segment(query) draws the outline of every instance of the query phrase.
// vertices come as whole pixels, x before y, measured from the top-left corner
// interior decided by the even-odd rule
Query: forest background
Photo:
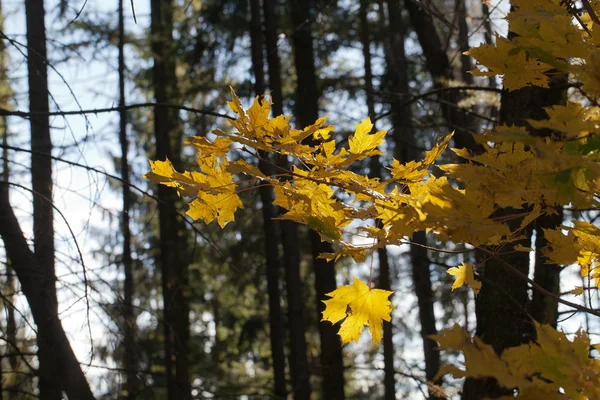
[[[185,207],[175,194],[142,180],[150,159],[169,157],[178,169],[194,163],[195,153],[182,142],[226,125],[231,85],[247,106],[256,95],[270,91],[274,114],[287,113],[302,127],[325,115],[336,126],[335,137],[343,144],[366,115],[390,136],[382,155],[362,164],[358,173],[385,174],[393,157],[404,162],[420,158],[442,137],[455,130],[456,146],[468,144],[468,134],[491,128],[500,121],[501,80],[471,76],[473,60],[462,53],[481,43],[494,44],[494,31],[506,35],[509,2],[449,1],[252,1],[46,2],[2,0],[2,109],[3,187],[10,187],[10,202],[44,272],[39,289],[43,303],[55,304],[68,338],[96,398],[144,398],[283,397],[288,393],[297,398],[436,398],[436,388],[429,385],[442,363],[455,361],[455,354],[439,354],[436,342],[425,337],[457,323],[473,333],[476,325],[474,295],[463,287],[450,294],[454,279],[446,271],[472,256],[451,246],[448,253],[428,251],[418,246],[389,247],[359,264],[344,258],[334,263],[312,260],[327,247],[305,229],[285,222],[269,223],[268,192],[259,185],[242,192],[245,207],[224,230],[214,225],[183,223]],[[37,326],[7,256],[2,252],[1,386],[3,397],[57,399],[73,388],[57,386],[62,357],[56,343],[38,343],[44,328]],[[342,349],[334,326],[320,320],[325,294],[357,277],[367,280],[373,268],[377,287],[394,290],[392,322],[384,325],[383,345],[375,348],[367,338]],[[558,293],[571,300],[597,309],[598,297],[576,270],[564,269]],[[548,321],[572,334],[582,325],[593,339],[598,337],[598,320],[585,314],[576,315],[561,305]],[[533,250],[527,256],[532,278],[541,261],[535,246],[538,229],[529,234]],[[456,394],[462,383],[446,379],[447,393]],[[412,239],[419,245],[434,244],[423,232]],[[597,213],[584,211],[576,216],[593,223]],[[575,286],[585,287],[583,296],[568,293]]]

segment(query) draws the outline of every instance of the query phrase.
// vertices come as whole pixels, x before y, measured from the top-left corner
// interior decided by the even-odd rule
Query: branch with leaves
[[[548,87],[550,73],[568,74],[585,99],[546,108],[547,118],[527,121],[533,129],[547,128],[552,134],[544,138],[530,135],[527,127],[502,125],[474,137],[480,148],[476,152],[465,149],[451,149],[463,162],[439,164],[453,134],[443,136],[422,160],[403,164],[394,160],[389,169],[390,179],[371,178],[352,171],[350,166],[379,153],[387,132],[370,133],[373,126],[368,118],[357,125],[346,146],[338,146],[331,136],[334,127],[321,117],[314,124],[300,129],[290,126],[290,116],[270,116],[270,101],[257,98],[246,111],[233,91],[229,106],[236,115],[227,128],[213,130],[214,140],[196,136],[189,142],[198,152],[198,170],[177,172],[168,160],[150,161],[152,171],[144,176],[153,182],[174,188],[182,196],[192,198],[187,215],[210,224],[214,220],[222,227],[234,220],[235,211],[243,206],[239,193],[260,184],[274,186],[275,203],[287,211],[280,218],[304,224],[335,246],[334,252],[319,255],[329,261],[346,255],[362,263],[368,254],[384,246],[401,244],[416,232],[428,231],[440,242],[462,244],[482,249],[492,258],[511,252],[531,252],[521,244],[527,227],[541,216],[555,214],[560,208],[593,209],[600,207],[600,107],[597,100],[600,95],[600,37],[593,13],[578,16],[583,25],[574,23],[570,9],[560,2],[517,0],[507,18],[515,35],[511,39],[498,37],[496,46],[484,44],[468,52],[480,63],[471,73],[481,77],[501,76],[505,90],[511,91],[533,86]],[[598,398],[600,385],[598,360],[589,359],[589,338],[581,331],[572,342],[549,326],[537,325],[538,342],[510,349],[501,355],[456,327],[434,338],[444,347],[464,351],[466,371],[452,366],[442,371],[461,377],[494,377],[506,388],[517,388],[522,398],[559,397],[559,389],[577,398]],[[357,341],[365,325],[369,327],[374,344],[380,342],[382,322],[390,319],[391,304],[388,298],[391,292],[379,290],[356,279],[353,283],[329,294],[322,320],[341,324],[339,333],[343,342]],[[575,220],[572,225],[544,231],[549,245],[541,249],[548,262],[565,266],[573,264],[597,287],[600,283],[600,227]],[[266,177],[247,157],[267,162],[259,156],[263,153],[279,154],[294,161],[290,171],[272,165],[279,174]],[[468,283],[477,294],[481,283],[477,276],[477,265],[463,264],[447,271],[457,277],[453,289]],[[600,315],[595,310],[556,298],[559,302],[589,314]],[[521,273],[534,289],[550,295]],[[520,272],[506,264],[506,273]],[[481,368],[483,361],[493,363],[492,367]],[[513,210],[509,213],[498,214],[498,210]],[[371,222],[376,219],[382,222],[376,227]],[[596,8],[596,1],[585,4]]]

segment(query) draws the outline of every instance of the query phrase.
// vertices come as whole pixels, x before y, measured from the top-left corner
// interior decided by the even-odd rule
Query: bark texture
[[[370,1],[366,0],[361,0],[359,13],[360,19],[360,33],[363,50],[364,66],[364,75],[367,107],[369,116],[372,120],[375,116],[375,107],[372,66],[370,30],[367,15]],[[384,400],[395,400],[395,377],[393,335],[393,324],[384,322],[383,327],[384,384]],[[379,287],[384,290],[391,290],[391,281],[390,264],[388,254],[386,248],[381,248],[377,250],[379,263]],[[375,156],[370,159],[369,169],[372,177],[381,177],[382,169],[380,162],[379,156]],[[377,130],[374,123],[373,131]],[[380,221],[376,221],[376,225],[379,225]]]
[[[47,57],[44,1],[26,0],[25,5],[27,32],[27,58],[30,112],[37,113],[30,118],[32,155],[31,167],[33,202],[34,253],[42,274],[41,284],[49,303],[57,313],[57,303],[55,283],[54,233],[52,199],[52,162],[49,156],[52,150],[50,132],[49,117],[43,113],[49,113],[47,66]],[[61,385],[56,377],[56,356],[53,349],[48,346],[48,342],[38,333],[38,352],[39,366],[38,371],[40,396],[41,400],[61,400]]]
[[[289,328],[289,364],[292,381],[292,391],[295,399],[309,399],[311,394],[310,375],[307,356],[306,327],[304,315],[304,300],[302,294],[302,286],[300,274],[300,254],[297,224],[290,221],[282,220],[280,224],[283,253],[283,262],[285,266],[285,274],[287,306],[287,317]],[[278,26],[276,2],[272,0],[264,0],[263,7],[265,22],[265,39],[267,55],[269,82],[273,103],[272,110],[274,116],[283,114],[281,69],[277,45]],[[281,158],[275,161],[278,167],[288,170],[287,160]]]
[[[534,301],[530,306],[527,283],[507,270],[507,266],[511,266],[527,276],[529,272],[529,253],[514,252],[503,255],[501,259],[489,256],[480,272],[482,287],[476,302],[477,329],[476,334],[486,343],[491,345],[499,355],[506,348],[520,345],[534,339],[536,333],[530,317],[549,323],[556,318],[556,304],[534,290]],[[548,89],[529,87],[510,92],[503,91],[500,114],[500,122],[509,125],[526,125],[525,119],[541,119],[547,117],[543,107],[563,103],[566,92],[565,87],[566,80],[564,76],[554,73]],[[468,379],[465,383],[463,391],[463,399],[497,398],[512,393],[498,386],[494,379]],[[536,263],[535,280],[547,290],[558,293],[560,269],[556,266],[544,265],[538,262],[542,258],[536,255]],[[553,227],[562,217],[546,217],[535,222],[539,227]],[[529,239],[533,227],[529,227],[522,234],[527,238],[519,243],[525,246],[530,246]],[[510,225],[512,232],[519,227],[521,220],[512,218]],[[543,130],[529,130],[532,135],[546,135]],[[514,210],[500,210],[498,216],[510,215]],[[536,244],[541,245],[544,240],[542,234]]]
[[[292,40],[294,51],[294,61],[297,77],[295,114],[297,125],[303,127],[314,123],[318,117],[318,103],[319,97],[316,78],[312,31],[312,1],[290,0],[293,31]],[[344,371],[341,344],[336,328],[331,324],[319,323],[321,373],[323,398],[333,400],[340,400],[345,398],[344,391]],[[335,263],[316,258],[319,254],[332,252],[332,245],[321,240],[317,232],[309,231],[315,277],[315,285],[318,315],[319,321],[325,306],[323,300],[326,294],[336,289]]]
[[[393,135],[395,146],[395,158],[403,164],[419,157],[415,145],[416,138],[412,123],[412,114],[410,106],[405,103],[409,96],[409,80],[404,43],[406,28],[401,14],[398,0],[387,0],[390,36],[390,49],[388,59],[388,72],[391,85],[395,94],[395,100],[391,104],[392,111]],[[427,244],[426,232],[418,232],[413,235],[410,253],[410,259],[412,275],[419,312],[419,318],[425,363],[425,373],[427,381],[432,381],[440,367],[440,357],[436,342],[428,337],[437,333],[434,309],[434,298],[431,285],[430,264],[427,251],[423,246]],[[431,40],[438,38],[435,34]]]
[[[166,382],[169,400],[186,400],[191,398],[188,355],[189,349],[189,300],[186,294],[188,290],[188,261],[185,249],[186,243],[182,222],[176,210],[178,199],[176,192],[163,185],[158,185],[159,213],[160,256],[158,260],[161,269],[162,279],[164,318],[163,324],[164,334]],[[175,72],[175,59],[176,55],[173,38],[173,0],[151,0],[151,24],[152,48],[154,60],[153,73],[153,86],[155,99],[158,104],[174,104],[177,97],[177,82]],[[180,159],[182,135],[178,112],[166,107],[156,106],[154,110],[155,137],[156,143],[156,158],[160,160],[167,158],[172,161],[176,169],[181,169]]]
[[[444,88],[444,81],[454,79],[452,67],[443,43],[430,13],[423,9],[420,4],[412,0],[405,0],[404,4],[409,16],[411,24],[416,33],[426,61],[426,67],[433,79],[435,88]],[[459,109],[457,105],[462,97],[460,92],[454,90],[440,91],[438,98],[443,116],[449,128],[456,131],[454,139],[457,148],[475,149],[479,147],[474,140],[471,134],[471,117],[465,110]]]
[[[131,196],[128,152],[129,146],[127,135],[127,112],[124,108],[126,104],[125,89],[125,75],[126,71],[124,50],[125,42],[124,11],[124,0],[119,0],[118,7],[118,64],[119,86],[119,141],[121,153],[120,163],[122,182],[122,202],[121,225],[123,248],[122,260],[124,275],[123,300],[122,308],[123,322],[123,342],[124,346],[123,365],[125,372],[125,387],[127,399],[135,399],[138,393],[139,385],[137,374],[137,358],[135,340],[136,323],[133,308],[134,282],[134,273],[131,246],[130,214],[132,201]]]
[[[279,284],[280,272],[277,227],[275,220],[276,214],[273,202],[273,188],[265,184],[259,188],[262,205],[263,224],[265,247],[265,263],[267,282],[269,313],[270,340],[274,382],[273,393],[278,397],[284,398],[287,394],[285,378],[284,330],[281,306],[281,296]],[[251,20],[250,24],[253,74],[255,78],[254,91],[257,96],[262,96],[265,92],[264,65],[264,59],[261,10],[260,0],[250,0]],[[262,160],[259,161],[259,167],[266,176],[273,175],[273,168],[267,159],[268,155],[261,151]]]

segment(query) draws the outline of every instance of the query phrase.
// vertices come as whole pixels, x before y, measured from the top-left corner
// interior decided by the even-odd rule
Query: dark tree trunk
[[[269,81],[269,87],[271,91],[272,105],[272,112],[273,116],[283,115],[283,99],[280,60],[277,46],[278,30],[278,18],[275,0],[263,0],[263,6],[265,30],[265,39],[267,55],[267,62]]]
[[[525,118],[542,119],[547,117],[546,113],[543,108],[553,105],[566,104],[567,98],[567,92],[566,85],[568,81],[566,75],[550,72],[550,88],[533,88],[523,89],[523,95],[518,97],[513,106],[510,99],[503,99],[501,117],[508,123],[513,123],[517,125],[526,125]],[[561,266],[546,262],[541,251],[547,244],[543,229],[553,229],[559,227],[563,221],[563,210],[557,210],[557,214],[540,216],[535,222],[534,228],[536,233],[535,250],[535,260],[534,281],[542,287],[555,295],[560,296],[560,278]],[[532,317],[541,324],[549,324],[556,327],[558,314],[558,302],[534,289],[529,310]],[[547,129],[530,129],[530,134],[535,136],[544,137],[550,136],[553,132]],[[521,110],[520,120],[515,119],[516,108]]]
[[[432,382],[440,367],[440,355],[436,344],[429,336],[437,334],[435,314],[434,313],[434,298],[431,284],[430,269],[430,262],[427,254],[427,250],[421,246],[427,244],[425,231],[421,231],[414,234],[410,251],[413,281],[417,297],[419,312],[419,318],[421,326],[421,335],[423,342],[426,378]],[[430,399],[438,399],[434,396],[430,396]]]
[[[10,367],[10,371],[13,373],[17,372],[18,364],[18,359],[16,354],[17,350],[16,346],[17,342],[17,327],[15,317],[14,302],[15,286],[13,269],[9,258],[6,264],[6,281],[2,293],[4,306],[6,310],[6,340],[7,348],[13,347],[8,358],[8,363]],[[0,128],[2,136],[2,141],[3,147],[2,158],[3,162],[2,177],[2,182],[9,182],[10,173],[9,172],[8,139],[7,118],[4,116],[0,118]],[[15,388],[11,385],[7,385],[6,390],[8,399],[16,398]],[[3,73],[0,79],[7,79],[4,68],[5,64],[2,62]],[[5,48],[0,43],[1,55],[3,58]]]
[[[297,124],[300,129],[314,123],[318,117],[318,94],[313,47],[312,26],[312,1],[290,0],[293,31],[292,40],[294,51],[294,62],[297,76],[295,116]],[[345,398],[344,391],[344,371],[341,344],[336,327],[331,324],[319,323],[321,358],[322,392],[325,399],[336,400]],[[334,291],[336,287],[335,263],[317,258],[319,254],[333,252],[331,244],[322,241],[316,232],[309,231],[315,274],[315,284],[318,315],[320,320],[325,306],[322,300],[326,298],[325,294]]]
[[[524,280],[506,271],[505,265],[508,264],[525,275],[529,274],[529,253],[514,252],[503,255],[502,260],[495,258],[489,258],[481,270],[482,287],[476,301],[477,328],[476,333],[484,342],[491,345],[497,353],[501,354],[504,349],[526,343],[536,336],[530,316],[546,323],[556,324],[556,304],[544,298],[534,290],[534,302],[529,309],[528,287]],[[510,92],[503,91],[500,114],[500,122],[509,125],[527,126],[526,119],[542,119],[547,117],[544,107],[564,103],[566,92],[565,88],[566,78],[560,74],[552,74],[550,88],[529,87]],[[464,386],[463,399],[471,400],[504,396],[513,392],[498,386],[494,379],[467,379]],[[549,291],[558,294],[560,267],[541,264],[541,256],[536,254],[536,263],[535,280]],[[538,227],[554,227],[562,221],[562,217],[545,217],[535,221]],[[530,130],[531,135],[544,136],[550,133],[543,130]],[[521,221],[514,218],[511,222],[511,232],[519,227]],[[524,230],[523,235],[529,238],[534,228],[530,226]],[[500,210],[499,215],[510,215],[514,210]],[[543,233],[536,242],[536,246],[543,246]],[[525,246],[531,244],[526,240],[519,242]]]
[[[465,0],[456,0],[458,25],[458,43],[460,52],[461,66],[461,77],[464,83],[468,85],[473,84],[473,75],[468,72],[473,68],[472,58],[464,53],[470,50],[469,41],[469,34]]]
[[[292,379],[294,398],[303,400],[310,399],[311,390],[307,356],[307,347],[305,335],[306,327],[304,315],[304,306],[302,292],[302,286],[300,274],[300,253],[298,245],[298,237],[297,224],[287,221],[282,221],[281,226],[282,232],[282,239],[285,267],[285,274],[287,294],[288,310],[288,320],[290,336],[290,370]]]
[[[124,345],[123,366],[125,370],[126,378],[125,388],[129,399],[136,399],[139,386],[137,376],[137,360],[135,340],[136,323],[133,311],[134,278],[133,263],[131,248],[131,238],[130,221],[131,201],[128,150],[129,146],[127,135],[127,112],[124,108],[126,104],[125,91],[125,71],[126,71],[124,50],[125,42],[124,13],[123,6],[124,0],[118,0],[118,22],[119,30],[118,53],[119,95],[119,120],[120,124],[119,131],[119,138],[121,153],[121,175],[123,184],[122,195],[122,202],[121,227],[123,238],[123,252],[122,259],[124,274],[123,303],[122,307],[123,319],[123,341]]]
[[[283,398],[287,396],[285,376],[284,331],[281,304],[281,297],[279,284],[280,268],[278,251],[277,226],[274,219],[276,215],[273,203],[273,189],[264,182],[259,189],[262,205],[266,266],[267,288],[268,292],[270,339],[274,380],[274,395]],[[261,96],[265,93],[264,68],[264,50],[263,42],[260,0],[250,0],[251,20],[251,40],[253,69],[255,80],[254,88],[256,95]],[[259,162],[259,167],[264,174],[268,176],[273,175],[273,169],[265,152],[260,152],[262,158]]]
[[[50,135],[49,117],[45,113],[49,112],[47,69],[47,61],[44,1],[26,0],[25,4],[26,18],[28,55],[27,59],[30,111],[37,114],[30,117],[32,155],[31,166],[33,201],[34,254],[43,274],[41,282],[48,297],[47,301],[57,311],[57,303],[55,283],[53,215],[52,200],[52,163],[50,157],[52,146]],[[38,333],[38,352],[39,366],[38,371],[40,396],[41,400],[61,400],[61,388],[56,377],[56,357],[53,349],[48,347],[48,342]]]
[[[62,388],[70,400],[93,400],[94,398],[77,359],[72,350],[57,313],[56,304],[52,301],[55,297],[55,290],[47,284],[47,278],[46,271],[37,263],[37,258],[29,248],[9,201],[9,185],[3,181],[0,185],[0,235],[4,242],[6,254],[20,282],[22,291],[28,302],[38,333],[38,342],[42,341],[47,348],[52,350],[53,384]]]
[[[8,364],[10,367],[10,372],[15,373],[18,367],[18,363],[16,353],[17,333],[17,329],[14,310],[14,302],[15,284],[13,271],[10,260],[6,261],[6,281],[2,291],[4,305],[6,312],[6,349],[13,347],[8,356]],[[2,166],[2,182],[8,182],[10,177],[9,169],[7,117],[3,115],[0,119],[0,135],[2,138]],[[0,44],[0,82],[8,82],[8,78],[6,69],[7,65],[6,48],[3,41]],[[4,378],[0,376],[0,392],[6,391],[8,400],[14,398],[16,394],[13,385],[2,386]],[[0,0],[0,30],[3,30],[4,22],[2,10],[2,3]],[[0,102],[3,108],[7,108],[8,104],[8,98],[2,98]],[[2,364],[0,358],[0,369]],[[0,400],[5,398],[1,396]]]
[[[391,40],[388,61],[388,72],[396,99],[391,105],[392,109],[393,137],[395,144],[395,156],[402,164],[418,158],[415,149],[415,133],[412,127],[412,113],[409,105],[404,104],[409,95],[408,74],[404,43],[405,30],[398,1],[394,0],[387,0],[390,32]],[[430,264],[427,251],[423,246],[427,244],[426,232],[418,232],[413,235],[410,251],[410,258],[414,288],[418,305],[425,364],[426,379],[432,382],[440,366],[440,357],[436,342],[428,337],[437,333],[434,309],[434,298],[431,285]]]
[[[15,318],[14,301],[15,288],[14,275],[10,260],[7,260],[6,269],[6,282],[3,296],[8,300],[5,302],[6,316],[6,331],[7,345],[15,347],[17,340],[17,327]],[[2,177],[4,182],[8,182],[10,177],[9,167],[8,142],[8,132],[7,117],[3,115],[0,119],[0,135],[2,138]],[[4,82],[8,87],[8,81],[7,64],[8,60],[5,42],[1,40],[0,45],[0,82]],[[16,348],[8,357],[8,363],[12,372],[16,372],[18,367],[18,360],[16,354]],[[0,30],[4,30],[4,14],[1,0],[0,1]],[[0,99],[3,108],[8,108],[10,94],[6,93],[4,98]],[[8,385],[7,390],[9,399],[14,398],[15,394],[12,387]]]
[[[370,30],[367,16],[369,4],[369,0],[361,0],[359,13],[360,15],[360,32],[363,51],[365,73],[364,74],[367,107],[369,116],[373,119],[375,116],[375,105],[371,53],[370,46],[371,42],[370,35]],[[395,400],[395,380],[393,334],[393,324],[384,322],[383,327],[383,345],[384,367],[384,400]],[[386,248],[378,248],[379,270],[379,287],[384,290],[391,290],[391,279],[389,258]],[[370,159],[370,168],[371,176],[376,177],[381,177],[382,168],[380,162],[379,156],[375,156]],[[379,225],[380,221],[376,221],[376,225]],[[374,123],[373,130],[376,130]]]
[[[481,6],[483,22],[484,32],[484,41],[486,44],[493,45],[493,30],[491,24],[491,17],[489,8],[487,3],[482,1]]]
[[[305,335],[306,327],[304,316],[304,307],[300,274],[300,253],[298,243],[298,237],[297,224],[290,221],[282,220],[280,224],[283,252],[288,309],[288,319],[290,338],[290,346],[289,363],[292,380],[293,394],[295,399],[309,399],[311,391],[307,355],[307,347]],[[264,0],[263,7],[265,22],[265,39],[267,54],[269,81],[273,103],[272,110],[274,116],[283,115],[281,70],[277,46],[278,24],[277,26],[276,4],[275,0]],[[287,169],[287,162],[281,157],[276,163],[279,167]]]
[[[426,61],[426,67],[433,79],[435,88],[443,88],[443,81],[453,79],[453,71],[448,57],[431,15],[423,10],[418,3],[412,0],[405,0],[404,4],[408,12],[411,24],[416,33]],[[457,148],[477,149],[479,147],[471,135],[471,119],[468,113],[464,110],[459,109],[457,105],[462,96],[459,92],[453,90],[441,91],[438,97],[443,116],[449,128],[455,131],[454,140]]]
[[[542,254],[541,249],[547,245],[543,229],[553,229],[559,227],[563,222],[563,213],[560,209],[557,215],[546,215],[538,218],[535,222],[536,241],[535,242],[535,262],[534,281],[545,289],[554,294],[560,297],[560,273],[563,268],[559,265],[546,263],[546,261]],[[544,324],[548,324],[556,328],[558,316],[558,302],[554,299],[541,293],[537,290],[533,290],[533,295],[530,309],[530,313],[533,318],[540,323]]]
[[[189,347],[189,300],[186,293],[188,287],[187,254],[185,248],[184,228],[175,208],[179,198],[174,190],[158,184],[159,214],[160,258],[157,263],[161,266],[164,316],[165,364],[169,400],[186,400],[191,398],[188,355]],[[176,55],[172,33],[173,29],[173,0],[151,0],[151,22],[152,48],[154,60],[153,75],[153,88],[156,102],[160,104],[170,104],[175,102],[177,97],[177,85],[175,71],[175,59]],[[154,116],[156,147],[156,157],[161,160],[167,158],[172,161],[176,168],[180,168],[181,130],[178,113],[166,107],[156,106],[154,110]]]

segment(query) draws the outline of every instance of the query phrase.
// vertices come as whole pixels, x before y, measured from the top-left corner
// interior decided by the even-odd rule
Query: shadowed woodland
[[[600,177],[599,5],[597,1],[489,0],[143,0],[0,0],[0,298],[0,399],[82,400],[95,399],[369,399],[598,398],[600,385],[599,343]]]

